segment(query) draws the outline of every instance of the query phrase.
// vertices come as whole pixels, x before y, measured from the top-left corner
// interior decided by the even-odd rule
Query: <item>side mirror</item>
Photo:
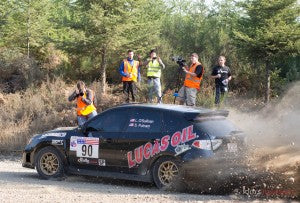
[[[79,128],[79,132],[80,130],[84,135],[86,132],[86,125],[81,125],[83,126],[79,126],[78,130]]]

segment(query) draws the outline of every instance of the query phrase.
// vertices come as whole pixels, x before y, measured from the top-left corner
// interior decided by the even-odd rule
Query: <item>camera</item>
[[[172,59],[172,61],[174,61],[181,67],[185,66],[186,64],[186,60],[184,59],[180,56],[173,56]]]
[[[79,90],[79,96],[83,96],[84,94],[85,93],[81,90]]]

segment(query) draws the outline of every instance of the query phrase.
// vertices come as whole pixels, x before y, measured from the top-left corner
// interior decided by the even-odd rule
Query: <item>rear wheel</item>
[[[54,148],[49,146],[44,148],[43,148],[39,151],[38,151],[35,162],[36,167],[37,171],[41,178],[46,179],[57,178],[55,179],[63,177],[64,173],[64,171],[63,162],[60,153]]]
[[[168,190],[173,189],[177,189],[177,190],[181,188],[183,182],[182,179],[182,173],[181,169],[180,164],[175,158],[169,157],[163,157],[158,160],[155,163],[152,169],[152,174],[154,182],[158,188],[160,188]]]

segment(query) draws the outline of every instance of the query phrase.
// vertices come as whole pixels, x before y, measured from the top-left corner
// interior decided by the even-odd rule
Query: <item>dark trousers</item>
[[[225,87],[220,85],[216,85],[215,100],[215,104],[218,104],[219,106],[221,99],[222,101],[224,97],[226,92],[228,91],[228,87]]]
[[[129,103],[130,99],[130,95],[131,93],[132,101],[133,102],[135,102],[136,89],[136,85],[134,81],[123,81],[123,93],[124,93],[126,98],[126,102]]]

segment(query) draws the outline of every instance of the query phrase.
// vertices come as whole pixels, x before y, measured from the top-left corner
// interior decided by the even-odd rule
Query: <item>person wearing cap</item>
[[[224,56],[219,56],[218,61],[218,65],[216,65],[213,69],[211,74],[211,78],[215,79],[215,104],[219,106],[221,101],[224,99],[225,93],[229,92],[228,91],[228,85],[230,80],[232,79],[231,74],[230,68],[225,65],[226,59]]]
[[[185,78],[184,83],[180,90],[179,89],[178,95],[176,99],[179,100],[180,104],[184,104],[188,106],[195,106],[196,102],[196,97],[197,93],[200,89],[200,85],[203,77],[204,72],[204,68],[200,62],[199,63],[199,58],[198,54],[194,53],[190,56],[191,65],[188,67],[187,65],[182,67],[182,68],[185,73]]]
[[[165,66],[161,59],[157,55],[155,50],[151,50],[150,53],[150,58],[145,62],[140,62],[140,64],[146,66],[147,68],[147,75],[148,95],[148,102],[151,103],[153,102],[153,96],[154,94],[157,98],[157,103],[161,103],[161,96],[162,98],[161,89],[161,83],[160,79],[162,70],[163,68],[164,70]],[[140,54],[138,57],[140,61],[141,59]]]

